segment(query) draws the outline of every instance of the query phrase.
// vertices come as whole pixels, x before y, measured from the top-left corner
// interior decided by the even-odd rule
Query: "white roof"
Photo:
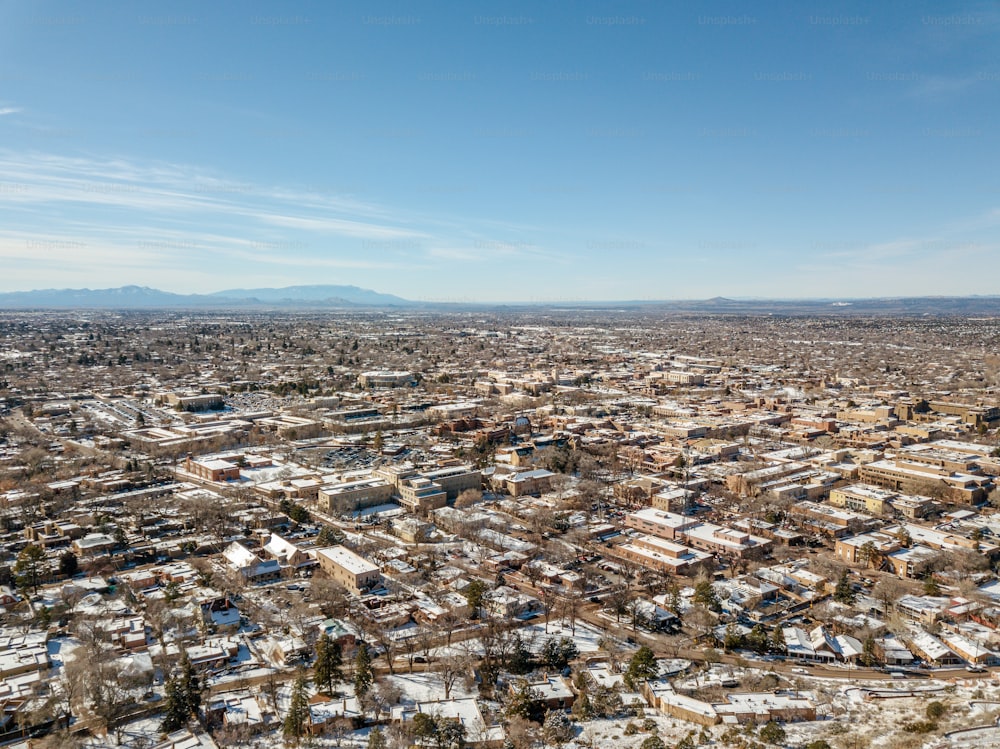
[[[342,568],[356,575],[360,575],[368,573],[377,572],[379,568],[374,564],[357,554],[342,546],[334,546],[320,549],[316,551],[316,554],[325,557]]]
[[[238,542],[233,542],[227,547],[223,553],[224,557],[236,568],[243,568],[260,561],[259,557],[244,546]]]
[[[298,551],[298,547],[283,538],[277,534],[272,533],[268,543],[262,548],[270,554],[277,557],[289,558]]]
[[[947,647],[937,638],[929,633],[919,630],[913,630],[910,636],[910,641],[913,646],[931,660],[939,660],[952,654],[952,651]]]
[[[648,507],[630,514],[631,516],[643,521],[657,524],[676,529],[689,525],[693,523],[692,519],[679,514],[660,510],[652,507]]]
[[[463,698],[457,699],[416,702],[417,711],[429,715],[447,718],[456,719],[465,727],[467,740],[478,742],[489,741],[502,741],[505,735],[501,726],[497,725],[486,725],[475,698]]]

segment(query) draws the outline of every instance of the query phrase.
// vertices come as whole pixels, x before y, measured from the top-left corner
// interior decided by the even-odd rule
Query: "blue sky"
[[[140,284],[180,292],[311,283],[349,283],[416,299],[448,301],[529,301],[914,295],[1000,293],[1000,175],[997,165],[1000,100],[1000,10],[996,5],[922,2],[837,3],[615,2],[409,2],[353,3],[7,2],[0,14],[0,290]]]

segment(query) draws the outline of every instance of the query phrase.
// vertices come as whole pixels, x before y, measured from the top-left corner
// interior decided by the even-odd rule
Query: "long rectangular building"
[[[744,531],[706,522],[702,522],[682,515],[652,508],[645,508],[626,516],[625,524],[640,531],[668,540],[678,542],[699,550],[723,556],[734,557],[744,557],[756,551],[766,550],[772,543],[770,539],[753,535]]]

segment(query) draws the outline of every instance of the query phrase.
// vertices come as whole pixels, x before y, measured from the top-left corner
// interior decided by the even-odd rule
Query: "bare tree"
[[[605,601],[609,608],[616,616],[616,621],[620,622],[622,615],[627,613],[629,609],[629,605],[633,595],[627,585],[619,585],[614,587],[610,593],[606,596]]]
[[[123,662],[113,657],[104,643],[92,639],[83,643],[74,653],[74,658],[66,664],[67,681],[75,683],[72,689],[78,700],[77,714],[90,715],[102,730],[115,733],[117,741],[121,744],[123,721],[132,706],[136,704],[136,691],[146,686],[149,679],[128,672]]]
[[[575,637],[576,624],[583,602],[583,592],[578,589],[574,589],[567,592],[562,598],[560,602],[560,613],[562,617],[566,619],[570,626],[571,635]]]
[[[472,666],[472,660],[469,655],[460,654],[446,656],[439,661],[437,672],[440,679],[446,700],[450,698],[451,691],[457,681],[470,671]]]
[[[388,629],[365,612],[356,611],[353,620],[363,632],[367,640],[378,644],[382,651],[390,674],[394,674],[394,662],[396,650],[399,646],[394,636],[393,630]]]
[[[459,494],[455,501],[455,507],[460,509],[470,507],[480,502],[482,498],[482,492],[477,489],[467,489]]]
[[[400,644],[402,649],[406,655],[409,672],[412,674],[416,653],[420,646],[421,640],[421,636],[424,630],[422,627],[418,627],[416,632],[409,636],[403,638]]]
[[[535,744],[540,733],[538,724],[520,716],[512,716],[507,722],[505,727],[508,740],[509,740],[513,749],[531,749]]]

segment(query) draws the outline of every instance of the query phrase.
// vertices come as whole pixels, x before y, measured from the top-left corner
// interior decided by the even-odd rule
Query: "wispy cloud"
[[[436,259],[460,262],[474,262],[483,260],[482,253],[471,250],[459,248],[435,247],[427,250],[427,256],[431,258]]]
[[[0,107],[0,116],[10,115],[19,113],[23,110],[19,107],[14,107],[6,106],[4,107]]]
[[[471,226],[451,218],[411,214],[343,193],[318,188],[260,185],[183,164],[39,153],[23,153],[0,149],[0,255],[10,272],[4,285],[19,284],[27,269],[47,263],[53,273],[78,273],[82,262],[103,270],[111,277],[131,282],[141,280],[122,273],[145,270],[146,283],[195,265],[205,277],[235,268],[261,267],[296,269],[299,277],[320,279],[325,270],[399,271],[432,269],[448,262],[494,260],[500,257],[528,256],[543,259],[547,251],[525,240],[485,239],[485,233],[514,234],[512,227],[484,220]]]
[[[850,296],[883,295],[886,289],[886,279],[891,278],[894,284],[903,284],[909,294],[935,294],[947,283],[968,293],[994,293],[989,280],[1000,271],[1000,242],[993,238],[993,230],[1000,221],[1000,209],[991,209],[980,214],[955,220],[922,237],[907,237],[881,242],[866,243],[858,242],[834,251],[817,253],[795,264],[792,273],[804,277],[822,277],[831,295]],[[976,268],[974,275],[969,273],[971,268]]]
[[[260,217],[262,221],[279,226],[318,232],[337,234],[366,239],[385,239],[415,237],[426,236],[421,232],[413,230],[342,219],[309,217],[267,214]]]

